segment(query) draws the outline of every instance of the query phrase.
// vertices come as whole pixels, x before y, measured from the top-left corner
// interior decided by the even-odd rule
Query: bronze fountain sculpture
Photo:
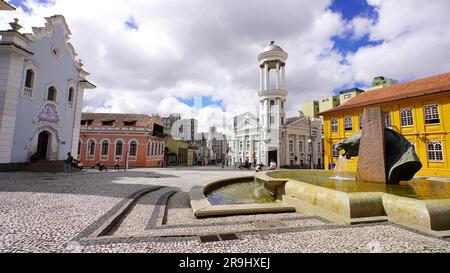
[[[336,148],[338,151],[345,150],[344,156],[348,159],[359,155],[357,177],[357,181],[382,183],[389,184],[398,184],[402,181],[410,181],[422,167],[420,160],[417,155],[413,146],[404,136],[394,130],[384,126],[384,116],[379,107],[365,109],[364,116],[365,123],[363,130],[339,143]]]

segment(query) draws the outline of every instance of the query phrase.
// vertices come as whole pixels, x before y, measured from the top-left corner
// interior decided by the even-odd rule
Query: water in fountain
[[[260,199],[262,195],[263,186],[259,183],[256,177],[254,179],[255,188],[254,191],[254,196],[256,199]]]
[[[335,176],[333,177],[331,177],[331,179],[338,180],[355,180],[353,179],[345,176],[347,169],[347,165],[348,161],[346,157],[342,155],[340,155],[336,163],[335,170],[334,168]]]

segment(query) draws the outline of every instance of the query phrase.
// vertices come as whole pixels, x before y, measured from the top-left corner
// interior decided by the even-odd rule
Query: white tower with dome
[[[280,164],[280,150],[281,128],[285,123],[286,117],[285,108],[286,98],[288,94],[285,85],[286,61],[289,55],[283,49],[272,41],[269,46],[264,49],[263,52],[258,55],[258,59],[260,67],[260,91],[258,94],[260,102],[260,137],[262,144],[260,157],[263,163],[266,164],[273,160]]]
[[[255,116],[251,113],[245,113],[234,118],[234,130],[229,142],[229,162],[238,164],[246,161],[254,163],[261,163],[268,167],[271,160],[275,160],[279,168],[323,168],[322,128],[321,119],[309,119],[300,111],[297,116],[286,117],[286,101],[288,94],[285,83],[286,79],[286,61],[289,54],[272,41],[258,56],[260,71],[260,89],[258,93],[258,99],[260,104],[259,115]],[[302,105],[299,100],[295,104]]]

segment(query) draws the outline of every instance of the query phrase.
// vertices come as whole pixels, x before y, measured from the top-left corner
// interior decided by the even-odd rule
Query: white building
[[[52,161],[65,159],[68,152],[77,155],[83,96],[85,89],[92,89],[96,87],[86,80],[87,72],[83,70],[81,61],[75,59],[77,55],[69,40],[71,33],[63,16],[58,15],[46,18],[46,23],[44,27],[33,27],[33,34],[22,34],[18,31],[21,27],[16,19],[10,30],[0,31],[1,38],[0,43],[0,163],[20,163],[27,162],[32,154],[38,153],[39,158]]]
[[[229,159],[232,163],[249,161],[269,165],[271,160],[275,160],[279,166],[286,167],[290,166],[319,167],[323,166],[323,156],[321,120],[319,119],[305,117],[301,111],[298,117],[286,118],[285,106],[288,92],[285,88],[285,72],[288,55],[281,47],[272,42],[258,57],[261,78],[260,83],[260,90],[258,97],[260,103],[259,118],[249,113],[238,116],[234,121],[234,133],[230,140],[229,149]]]

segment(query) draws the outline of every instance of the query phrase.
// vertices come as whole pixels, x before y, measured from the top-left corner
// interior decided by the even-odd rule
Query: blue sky
[[[245,1],[211,0],[114,0],[114,5],[105,6],[105,0],[30,0],[27,8],[22,0],[7,0],[13,5],[21,7],[14,12],[6,13],[0,20],[3,29],[16,17],[28,33],[33,26],[43,26],[45,17],[57,14],[64,15],[72,33],[71,42],[90,73],[89,79],[99,87],[93,92],[86,92],[84,104],[86,111],[108,110],[121,113],[138,112],[166,115],[179,112],[186,116],[197,109],[193,95],[202,96],[202,106],[235,113],[256,112],[258,108],[259,73],[255,57],[272,39],[289,53],[286,86],[290,94],[286,106],[288,115],[296,115],[303,102],[318,99],[349,88],[358,87],[363,89],[369,86],[373,78],[380,75],[402,81],[449,72],[450,33],[449,0],[432,0],[418,10],[424,0],[369,0],[377,6],[368,5],[367,0],[277,0],[251,0]],[[221,119],[208,117],[208,121]],[[84,35],[87,31],[96,35]]]
[[[9,0],[8,2],[14,6],[17,7],[21,7],[27,12],[31,12],[31,10],[24,2],[26,1],[20,0]],[[50,0],[35,0],[38,2],[44,4],[51,2]]]
[[[337,12],[341,14],[344,20],[350,21],[356,17],[360,16],[377,19],[378,15],[377,11],[371,6],[367,4],[367,0],[334,0],[329,8],[334,12]],[[337,50],[345,56],[350,53],[355,53],[359,49],[366,46],[373,46],[380,45],[382,41],[369,41],[369,35],[366,35],[357,40],[352,39],[348,36],[344,37],[334,36],[332,39],[334,43],[333,49]],[[353,85],[349,83],[334,89],[332,93],[338,94],[340,91],[355,87],[364,88],[364,83],[357,83]]]
[[[361,16],[377,19],[378,15],[377,11],[372,6],[368,5],[366,0],[334,0],[329,8],[332,12],[337,12],[341,14],[344,20],[349,21],[356,17]],[[367,46],[373,46],[380,45],[382,41],[369,41],[369,35],[366,35],[357,40],[353,39],[348,36],[342,37],[336,36],[332,37],[334,44],[333,49],[338,51],[344,55],[344,56],[350,53],[355,53],[359,48]],[[366,84],[362,83],[348,84],[338,87],[333,90],[333,94],[337,94],[341,91],[355,87],[364,88]],[[223,108],[223,103],[221,100],[215,101],[210,97],[202,97],[203,102],[203,106],[215,105]],[[181,102],[194,107],[194,98],[186,99],[176,98]],[[131,28],[133,26],[127,24]]]
[[[372,6],[368,5],[366,0],[334,0],[330,8],[334,12],[339,12],[346,21],[351,21],[354,17],[362,16],[376,19],[378,15],[376,11]],[[369,41],[368,35],[366,35],[358,40],[353,40],[348,37],[333,37],[334,44],[334,48],[345,54],[349,52],[356,52],[360,48],[366,46],[372,46],[379,45],[382,41]]]
[[[341,14],[344,20],[349,21],[358,16],[362,16],[372,18],[377,18],[377,12],[372,6],[368,5],[366,0],[334,0],[329,8],[332,12],[337,12]],[[343,37],[336,36],[332,37],[334,44],[333,49],[338,51],[344,55],[355,52],[360,48],[366,46],[374,46],[379,45],[383,41],[369,41],[368,35],[365,36],[357,40],[351,39],[347,36]],[[212,105],[224,108],[223,100],[214,101],[211,96],[202,96],[203,107]],[[138,24],[133,16],[129,16],[123,25],[132,30],[138,30],[139,28]],[[334,89],[333,93],[338,93],[339,91],[354,87],[363,88],[365,84],[361,83],[355,84],[357,85],[347,84]],[[9,0],[10,3],[16,6],[21,6],[27,13],[32,11],[25,5],[23,0]],[[194,106],[194,97],[190,98],[176,98],[181,102],[186,104],[191,107]],[[38,0],[36,1],[45,4],[56,0]]]

